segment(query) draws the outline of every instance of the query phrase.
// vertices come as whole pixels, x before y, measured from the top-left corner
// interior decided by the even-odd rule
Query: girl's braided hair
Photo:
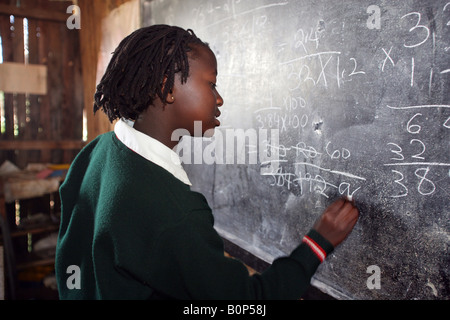
[[[136,30],[121,41],[114,53],[100,82],[97,86],[97,90],[94,96],[94,113],[100,109],[104,111],[111,122],[119,118],[134,120],[149,106],[153,104],[154,99],[158,97],[164,102],[168,94],[172,90],[176,73],[180,72],[181,82],[186,82],[189,75],[189,65],[187,53],[192,50],[191,44],[209,45],[200,40],[191,29],[185,30],[177,26],[159,25],[154,25]]]

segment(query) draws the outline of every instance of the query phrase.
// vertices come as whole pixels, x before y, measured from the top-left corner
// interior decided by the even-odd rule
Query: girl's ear
[[[172,90],[171,89],[165,98],[165,103],[166,103],[170,104],[174,102],[175,98],[174,98]],[[167,76],[164,76],[163,82],[162,85],[162,93],[163,95],[164,91],[167,79]]]
[[[169,93],[166,99],[166,102],[170,104],[174,102],[175,99],[172,93],[173,92],[169,92]]]

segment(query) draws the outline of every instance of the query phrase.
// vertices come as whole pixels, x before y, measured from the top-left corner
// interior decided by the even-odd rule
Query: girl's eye
[[[211,87],[214,89],[218,88],[216,87],[218,86],[214,83],[211,83]]]

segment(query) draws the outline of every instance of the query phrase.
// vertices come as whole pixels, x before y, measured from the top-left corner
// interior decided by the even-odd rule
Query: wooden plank
[[[18,93],[41,94],[47,94],[47,68],[45,65],[29,64],[10,62],[5,62],[0,65],[0,90],[9,93]]]
[[[50,128],[51,127],[50,120],[50,99],[49,94],[41,96],[40,104],[39,125],[37,140],[52,140]],[[38,52],[39,64],[46,64],[49,68],[48,61],[48,57],[50,54],[47,43],[48,42],[47,38],[48,38],[51,31],[51,27],[47,21],[39,21],[39,29],[38,48]],[[45,163],[52,162],[51,150],[47,149],[41,149],[41,157],[40,161]],[[52,89],[47,76],[47,87]]]
[[[0,15],[0,35],[2,39],[3,61],[12,61],[13,59],[12,41],[11,26],[10,22],[9,17],[4,16]],[[4,108],[5,126],[5,131],[2,135],[2,139],[12,139],[14,136],[14,122],[13,99],[13,94],[5,94]]]
[[[11,232],[11,237],[13,238],[27,235],[28,234],[37,234],[45,232],[51,232],[56,231],[59,229],[59,225],[51,224],[46,224],[38,227],[34,227],[29,229],[25,229],[17,231]]]
[[[48,258],[36,260],[32,260],[28,262],[18,263],[17,266],[17,270],[19,271],[24,270],[30,268],[41,266],[45,266],[54,265],[55,261],[55,258],[53,257],[49,258]]]
[[[61,108],[61,139],[77,139],[81,140],[83,136],[83,93],[82,80],[81,63],[79,41],[79,32],[65,28],[61,29],[61,37],[67,40],[63,45],[62,56],[64,99]],[[61,155],[61,158],[59,162],[70,163],[73,159],[75,155],[73,150],[64,150]]]
[[[27,123],[27,129],[25,137],[24,135],[24,140],[30,140],[37,139],[39,130],[40,99],[43,96],[34,94],[28,94],[29,112],[29,120]],[[39,21],[35,19],[28,19],[28,64],[40,64],[39,53]],[[28,153],[28,162],[33,163],[40,162],[41,152],[40,150],[29,150]],[[46,81],[45,83],[46,87],[47,85]]]
[[[113,125],[102,111],[98,111],[94,116],[93,111],[93,99],[96,89],[97,65],[99,57],[102,35],[101,21],[115,8],[128,1],[126,0],[108,0],[102,1],[82,0],[78,0],[78,5],[80,6],[82,19],[81,23],[80,36],[81,56],[83,67],[84,106],[87,120],[88,141],[92,140],[100,134],[113,130]]]
[[[20,7],[9,5],[4,4],[0,4],[0,14],[13,15],[16,17],[27,18],[32,18],[36,19],[63,22],[65,23],[71,14],[67,14],[66,12],[51,10],[42,9],[37,7],[32,8],[30,7],[23,7],[25,6]]]
[[[29,140],[31,141],[23,140],[19,140],[15,141],[0,141],[0,150],[50,150],[54,149],[69,150],[81,149],[88,143],[80,140],[62,140],[58,141],[52,140]]]
[[[14,114],[16,121],[15,139],[20,139],[21,141],[24,137],[26,132],[26,97],[24,93],[14,93]],[[23,18],[14,18],[13,29],[14,36],[12,40],[13,48],[13,60],[10,62],[14,62],[24,64],[25,60],[24,39],[24,23]],[[17,151],[19,152],[15,152],[15,164],[20,167],[26,166],[27,160],[27,152]]]
[[[3,246],[0,246],[0,300],[4,300],[5,298],[5,280],[4,273],[5,275],[4,260],[4,251]]]
[[[64,44],[66,43],[66,39],[61,39],[61,28],[67,28],[63,24],[50,21],[45,21],[46,29],[46,37],[45,41],[46,47],[48,53],[47,57],[48,75],[48,85],[50,89],[47,95],[49,99],[49,108],[46,121],[48,121],[43,129],[48,131],[48,137],[52,140],[57,140],[61,138],[61,123],[62,107],[64,100],[64,83],[62,82],[63,76],[63,61],[61,52]],[[52,162],[59,162],[52,159]]]
[[[0,177],[0,214],[1,216],[7,224],[7,216],[5,203],[4,190],[4,183],[3,178]]]
[[[8,93],[4,95],[4,114],[3,112],[4,120],[4,129],[5,131],[1,133],[1,139],[14,139],[14,126],[13,99],[13,95]],[[9,17],[4,16],[0,14],[0,35],[2,38],[2,45],[3,61],[12,61],[12,40],[10,26],[11,28]],[[13,150],[9,150],[7,151],[1,151],[1,163],[6,160],[14,161],[15,155]]]

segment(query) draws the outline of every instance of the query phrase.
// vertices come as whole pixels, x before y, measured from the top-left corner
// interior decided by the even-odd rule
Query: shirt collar
[[[163,168],[187,185],[192,185],[183,167],[182,168],[180,157],[172,150],[157,140],[133,128],[133,122],[121,119],[114,125],[114,131],[118,139],[130,149],[148,160]]]

